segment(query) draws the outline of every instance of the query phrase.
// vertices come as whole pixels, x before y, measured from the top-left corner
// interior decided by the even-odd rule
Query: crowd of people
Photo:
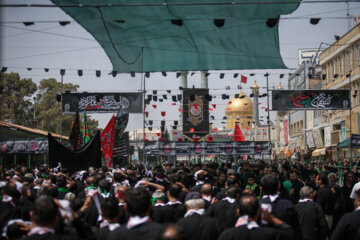
[[[0,224],[1,238],[10,240],[17,239],[145,239],[211,240],[240,239],[294,239],[298,240],[347,239],[360,239],[360,177],[356,166],[344,169],[344,180],[339,185],[337,169],[332,164],[317,166],[313,164],[299,163],[293,164],[277,161],[267,162],[261,160],[254,163],[239,160],[237,164],[223,163],[190,164],[186,162],[179,162],[175,165],[167,163],[152,167],[148,164],[134,163],[126,166],[102,167],[98,169],[91,168],[73,173],[62,167],[51,168],[41,165],[35,168],[28,168],[21,166],[0,169]]]

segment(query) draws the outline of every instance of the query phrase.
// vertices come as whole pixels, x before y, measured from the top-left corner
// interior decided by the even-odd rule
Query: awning
[[[337,148],[348,148],[350,145],[350,138],[348,138],[343,141],[337,144]]]
[[[289,14],[296,10],[301,0],[282,0],[281,3],[275,0],[262,0],[263,5],[252,1],[245,1],[238,3],[225,0],[185,0],[181,1],[167,0],[147,1],[141,0],[94,0],[90,1],[76,0],[51,0],[90,33],[102,47],[113,65],[113,70],[118,73],[131,72],[148,72],[194,70],[269,69],[276,69],[285,68],[280,52],[278,31],[280,15]]]
[[[325,155],[326,153],[326,148],[322,148],[320,149],[316,149],[312,152],[312,156],[316,156]]]

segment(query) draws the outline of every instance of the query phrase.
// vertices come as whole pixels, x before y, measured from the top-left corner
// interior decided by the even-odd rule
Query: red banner
[[[115,118],[113,115],[106,127],[101,134],[101,146],[102,150],[107,162],[107,166],[110,167],[113,154],[113,147],[115,131]]]
[[[240,142],[241,142],[245,141],[245,139],[238,124],[236,122],[235,124],[234,134],[233,137],[233,141]]]

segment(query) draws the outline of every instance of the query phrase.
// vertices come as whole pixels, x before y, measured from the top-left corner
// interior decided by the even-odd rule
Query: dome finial
[[[257,85],[256,78],[254,81],[254,85],[252,87],[253,92],[258,91],[259,91],[259,86]]]
[[[278,87],[279,90],[282,90],[283,88],[280,80]]]

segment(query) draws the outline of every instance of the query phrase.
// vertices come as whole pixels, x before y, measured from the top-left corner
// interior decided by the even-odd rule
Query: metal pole
[[[349,145],[350,149],[350,169],[352,166],[352,160],[353,156],[352,151],[352,115],[351,117],[352,113],[352,95],[351,78],[351,70],[347,76],[349,80],[349,86],[350,98],[349,107],[349,111],[350,121],[349,119],[350,127],[350,147]]]
[[[28,154],[28,166],[30,169],[31,165],[31,156],[32,155]]]
[[[60,72],[61,76],[61,98],[60,113],[61,117],[60,122],[60,143],[62,143],[62,123],[63,119],[62,112],[62,105],[63,97],[62,99],[63,87],[63,75],[64,75],[62,71]]]
[[[271,140],[270,123],[270,116],[269,99],[269,74],[268,72],[264,75],[266,76],[267,84],[267,116],[268,120],[267,118],[268,130],[268,139],[270,143],[270,152],[271,154],[272,144]]]
[[[144,158],[145,154],[145,141],[146,137],[145,128],[145,92],[146,94],[145,83],[144,66],[144,51],[142,46],[141,50],[142,54],[142,70],[141,77],[143,81],[143,147],[142,152],[143,150],[142,158]],[[139,158],[139,161],[142,162],[142,159]]]
[[[14,154],[14,166],[16,166],[16,154]]]

